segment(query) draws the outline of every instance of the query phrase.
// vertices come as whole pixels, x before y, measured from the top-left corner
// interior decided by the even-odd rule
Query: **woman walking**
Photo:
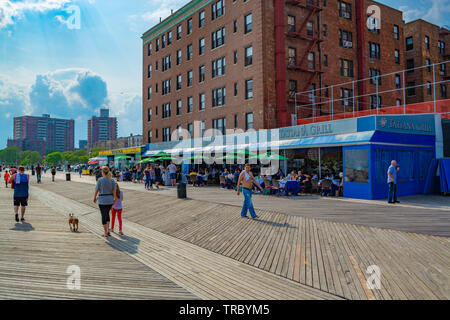
[[[101,214],[102,220],[102,224],[104,228],[104,237],[110,236],[109,228],[110,218],[110,212],[113,205],[117,199],[116,190],[116,184],[112,177],[110,169],[106,166],[101,168],[102,177],[97,182],[96,188],[94,196],[94,203],[98,203]]]
[[[116,195],[116,199],[113,205],[112,210],[112,214],[111,231],[114,232],[115,219],[117,215],[117,217],[119,224],[119,234],[123,236],[122,227],[122,218],[123,204],[122,206],[123,198],[123,193],[120,189],[118,184],[116,182],[116,189],[115,191]]]
[[[145,170],[144,171],[145,179],[144,177],[145,181],[145,189],[148,190],[150,189],[151,179],[150,174],[150,170],[148,166],[147,166]]]

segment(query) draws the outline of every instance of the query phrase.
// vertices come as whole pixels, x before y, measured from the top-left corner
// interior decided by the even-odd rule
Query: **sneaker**
[[[21,218],[21,221],[22,223],[26,221],[25,220],[24,218]]]
[[[244,218],[248,219],[250,217],[246,216],[241,216],[241,218]]]
[[[252,217],[253,220],[259,219],[259,216],[255,215],[257,216]]]
[[[393,204],[395,202],[391,201],[388,201],[389,204]]]
[[[15,214],[15,221],[18,222],[19,222],[19,215],[17,214]]]
[[[121,231],[119,231],[119,234],[123,236],[125,234]]]

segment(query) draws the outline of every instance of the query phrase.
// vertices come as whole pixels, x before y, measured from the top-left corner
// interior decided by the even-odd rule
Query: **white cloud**
[[[408,6],[400,6],[399,10],[403,11],[404,19],[408,22],[418,19],[422,19],[430,22],[437,25],[441,26],[448,25],[449,21],[448,17],[450,13],[450,0],[424,0],[426,1],[416,2],[415,5],[415,9]]]
[[[67,4],[74,1],[68,0],[26,0],[20,1],[4,0],[0,0],[0,29],[4,28],[8,26],[14,24],[15,21],[24,17],[27,12],[36,12],[43,13],[48,11],[61,9]]]

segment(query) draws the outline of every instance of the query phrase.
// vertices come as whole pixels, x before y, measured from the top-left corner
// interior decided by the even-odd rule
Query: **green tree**
[[[20,150],[18,147],[14,146],[13,147],[9,147],[0,151],[0,162],[4,163],[8,165],[13,165],[17,164],[20,160]]]
[[[57,165],[63,161],[63,157],[61,153],[59,152],[56,152],[49,154],[46,156],[46,160],[48,165]]]

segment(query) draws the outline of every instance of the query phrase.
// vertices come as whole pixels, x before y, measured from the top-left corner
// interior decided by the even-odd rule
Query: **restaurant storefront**
[[[392,159],[397,160],[401,169],[399,173],[399,196],[423,193],[425,183],[431,160],[442,153],[442,133],[440,116],[432,114],[427,115],[375,116],[338,120],[320,123],[254,132],[179,141],[151,144],[146,146],[144,155],[149,156],[162,151],[173,155],[183,153],[185,157],[200,154],[217,155],[235,150],[246,149],[254,152],[263,153],[269,151],[285,156],[289,159],[281,161],[277,164],[285,172],[302,170],[310,174],[316,172],[320,178],[329,174],[335,176],[343,175],[343,189],[344,197],[367,199],[382,199],[387,197],[386,173]]]
[[[107,157],[108,163],[111,167],[119,168],[117,169],[122,170],[129,167],[135,163],[139,162],[141,159],[142,153],[145,149],[145,147],[135,147],[131,148],[126,148],[113,150],[103,151],[99,152],[99,156]]]

